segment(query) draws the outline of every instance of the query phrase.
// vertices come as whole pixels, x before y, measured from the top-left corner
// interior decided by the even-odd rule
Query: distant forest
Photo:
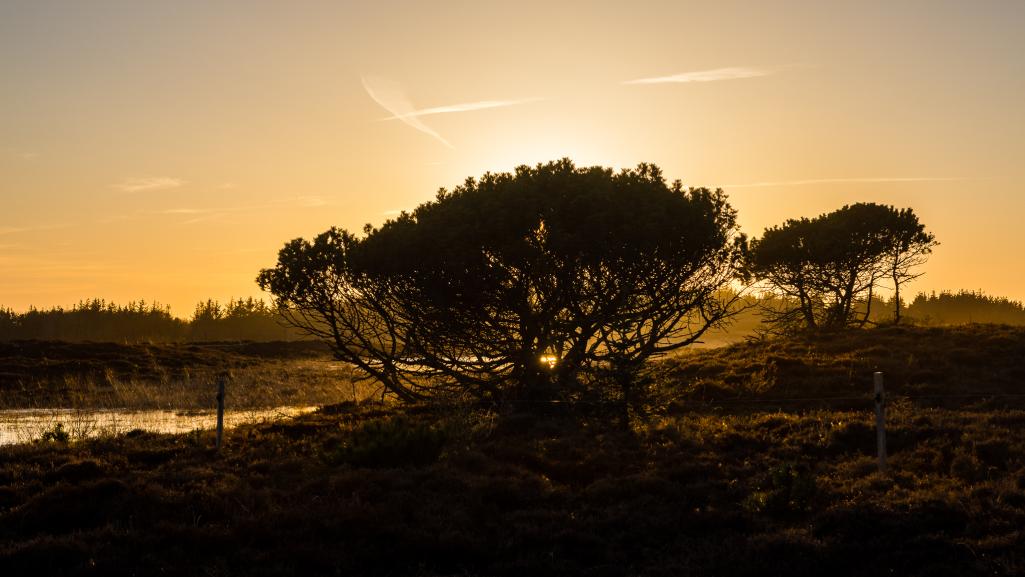
[[[989,296],[980,291],[961,291],[956,292],[946,291],[938,293],[920,293],[908,304],[901,307],[901,324],[925,326],[948,326],[973,324],[1001,324],[1025,326],[1025,304],[1005,298]],[[785,308],[789,305],[770,295],[762,297],[751,295],[740,300],[741,311],[733,317],[728,326],[711,330],[700,341],[700,346],[722,346],[743,340],[747,337],[763,333],[774,334],[766,320],[772,316],[770,311]],[[894,319],[895,302],[874,296],[865,326],[892,324]],[[856,305],[855,310],[858,315],[865,315],[867,302],[863,301]]]
[[[908,316],[925,325],[957,325],[975,323],[986,323],[1016,325],[1025,325],[1025,307],[1022,302],[986,295],[981,291],[962,291],[955,293],[945,291],[928,295],[920,293],[906,309]]]
[[[938,293],[918,293],[912,301],[901,308],[901,323],[927,326],[938,326],[961,325],[976,323],[989,324],[1025,325],[1025,304],[1005,298],[987,295],[980,291],[968,291],[962,290],[957,292],[945,291]],[[776,308],[773,296],[762,299],[752,297],[747,299],[748,309],[740,315],[728,330],[732,333],[755,332],[762,319],[762,310]],[[869,324],[893,323],[895,303],[891,300],[873,297],[868,317]],[[862,301],[855,308],[859,315],[865,314],[866,302]]]
[[[277,312],[263,300],[249,298],[229,301],[226,305],[214,300],[208,300],[198,304],[190,318],[182,319],[172,315],[170,307],[154,302],[141,301],[120,305],[100,299],[84,300],[69,309],[58,307],[44,310],[32,308],[22,314],[0,307],[0,341],[21,340],[46,340],[112,342],[201,342],[224,341],[287,341],[304,339],[304,335],[295,329],[283,325]]]
[[[85,300],[69,309],[58,307],[44,310],[32,308],[22,314],[0,307],[0,341],[21,340],[46,340],[112,342],[138,342],[291,341],[309,338],[298,330],[284,325],[280,315],[263,300],[249,298],[229,301],[226,305],[213,300],[199,303],[189,319],[175,317],[168,306],[141,301],[120,305],[100,299]],[[944,292],[930,294],[920,293],[901,310],[906,323],[933,326],[984,323],[1025,325],[1025,306],[1022,302],[987,295],[980,291]],[[746,300],[752,307],[738,316],[726,332],[738,337],[756,331],[761,321],[757,304],[767,304],[753,297]],[[874,323],[885,323],[893,318],[893,303],[875,297],[870,317]]]

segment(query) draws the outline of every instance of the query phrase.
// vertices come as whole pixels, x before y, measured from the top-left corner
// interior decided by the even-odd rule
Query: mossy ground
[[[341,404],[297,419],[230,430],[224,450],[217,455],[209,431],[168,437],[139,432],[66,444],[45,442],[0,448],[0,575],[103,575],[997,575],[1025,574],[1025,411],[993,405],[931,406],[901,399],[889,410],[890,473],[876,470],[874,421],[868,403],[847,408],[734,409],[706,402],[684,403],[693,392],[692,365],[734,365],[731,356],[753,364],[772,355],[819,360],[826,367],[866,362],[854,351],[873,348],[885,334],[842,337],[850,347],[824,340],[809,353],[806,343],[766,343],[707,353],[708,357],[671,367],[654,383],[651,399],[664,399],[634,414],[628,426],[599,407],[494,410],[470,406],[422,407]],[[709,372],[723,395],[779,395],[784,382],[779,380],[758,394]],[[993,354],[981,331],[962,346],[987,359]],[[1021,343],[1021,335],[991,328],[991,335]],[[899,338],[922,341],[922,332]]]

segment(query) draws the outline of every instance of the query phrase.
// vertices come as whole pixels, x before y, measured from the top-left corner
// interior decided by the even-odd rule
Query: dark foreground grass
[[[727,409],[678,399],[666,406],[652,406],[626,426],[597,408],[493,411],[471,407],[405,407],[337,405],[294,420],[243,427],[229,432],[224,452],[215,454],[210,432],[166,437],[138,432],[70,444],[40,443],[0,448],[0,575],[943,575],[1025,575],[1025,411],[994,407],[930,407],[900,399],[889,413],[890,473],[877,472],[872,414],[865,408],[771,411]],[[848,352],[767,352],[828,362],[866,344],[849,340]],[[656,384],[668,395],[692,390],[686,375]],[[754,362],[759,353],[753,349],[713,352]],[[712,376],[727,393],[737,394],[723,376]],[[741,366],[714,356],[708,362]]]
[[[839,399],[835,402],[819,401],[835,408],[862,408],[871,396],[873,371],[884,372],[887,394],[934,406],[1025,407],[1025,327],[970,325],[961,327],[933,328],[890,326],[865,331],[819,332],[787,339],[737,344],[722,348],[689,352],[654,366],[652,372],[663,393],[689,408],[696,403],[711,406],[736,406],[738,401],[757,401],[763,405],[774,399],[788,401],[780,406],[795,406],[799,398],[807,407],[815,399]]]
[[[891,429],[891,474],[878,474],[873,456],[874,436],[868,414],[851,412],[770,413],[741,416],[702,413],[657,417],[623,430],[598,414],[498,415],[481,411],[341,407],[287,422],[246,427],[231,432],[222,455],[214,454],[211,435],[158,436],[138,432],[66,446],[44,443],[3,448],[0,469],[0,575],[766,575],[985,575],[1025,573],[1025,411],[972,412],[904,407],[894,410]]]

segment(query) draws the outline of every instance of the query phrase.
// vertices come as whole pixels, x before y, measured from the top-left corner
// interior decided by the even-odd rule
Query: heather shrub
[[[448,438],[446,431],[439,427],[422,422],[415,422],[404,415],[390,418],[377,419],[366,422],[353,431],[348,442],[334,456],[334,461],[347,463],[358,467],[381,468],[394,468],[407,466],[420,467],[437,461]]]

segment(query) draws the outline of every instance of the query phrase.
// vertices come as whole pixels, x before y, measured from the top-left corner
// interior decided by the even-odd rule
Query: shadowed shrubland
[[[863,407],[869,397],[871,383],[867,376],[876,371],[884,371],[887,393],[892,397],[910,397],[921,403],[960,406],[970,403],[985,406],[1025,405],[1025,399],[1016,399],[1013,395],[1025,395],[1025,328],[996,325],[970,325],[956,328],[889,326],[866,330],[802,333],[786,339],[769,339],[686,353],[652,366],[651,370],[656,381],[672,384],[669,393],[685,407],[697,402],[716,404],[746,401],[792,406],[800,399],[820,406]]]
[[[0,471],[0,572],[13,575],[30,571],[56,575],[196,574],[241,575],[359,574],[364,575],[878,575],[982,575],[1020,573],[1025,513],[1025,411],[990,405],[983,412],[971,405],[932,407],[901,400],[889,408],[890,474],[876,471],[873,423],[867,402],[838,409],[774,410],[718,408],[692,397],[692,369],[730,395],[780,395],[785,381],[796,395],[868,388],[870,363],[882,363],[896,391],[919,382],[922,393],[951,391],[960,375],[945,375],[954,364],[937,364],[935,377],[916,379],[913,375],[957,349],[1000,372],[1021,358],[1022,334],[1018,329],[975,327],[963,330],[890,329],[861,331],[843,336],[776,341],[703,352],[665,363],[651,383],[649,401],[684,393],[668,406],[653,402],[641,408],[626,427],[600,406],[551,406],[545,410],[459,405],[447,406],[335,405],[293,420],[240,427],[229,432],[225,450],[217,456],[210,432],[164,437],[140,432],[66,444],[46,442],[3,448]],[[1017,384],[988,371],[959,389],[1014,393]],[[767,388],[754,387],[755,367],[775,357],[777,381]]]

